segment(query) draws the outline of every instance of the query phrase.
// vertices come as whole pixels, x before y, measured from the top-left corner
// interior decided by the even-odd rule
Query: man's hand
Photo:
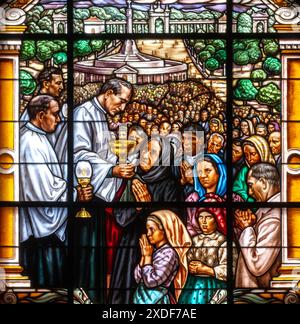
[[[181,180],[181,185],[186,185],[184,184],[188,183],[192,185],[194,184],[193,173],[193,168],[187,161],[183,161],[181,164],[180,168]]]
[[[250,209],[246,210],[248,211],[236,210],[234,216],[235,224],[239,229],[243,231],[244,229],[248,227],[252,227],[256,222],[256,216]]]
[[[149,192],[146,184],[143,183],[137,179],[134,179],[132,182],[131,188],[135,198],[137,202],[151,202],[152,200],[151,194]]]
[[[116,177],[127,179],[129,179],[133,177],[135,173],[134,170],[135,170],[135,166],[132,164],[119,164],[121,165],[117,165],[113,168],[112,173],[113,176]]]
[[[90,184],[84,188],[80,186],[81,185],[76,186],[77,194],[77,200],[81,202],[87,202],[92,200],[93,196],[93,186]]]

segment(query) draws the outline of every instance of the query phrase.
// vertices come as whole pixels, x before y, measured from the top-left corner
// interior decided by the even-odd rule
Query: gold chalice
[[[114,154],[118,156],[120,165],[121,164],[126,164],[127,162],[128,152],[136,145],[136,141],[132,140],[123,139],[120,139],[116,140],[112,140],[110,143],[111,150]]]
[[[79,161],[76,166],[75,172],[78,182],[79,185],[83,188],[85,188],[90,184],[91,180],[92,172],[92,168],[91,164],[87,161]],[[81,208],[77,213],[75,217],[78,218],[91,218],[90,214],[85,208]]]

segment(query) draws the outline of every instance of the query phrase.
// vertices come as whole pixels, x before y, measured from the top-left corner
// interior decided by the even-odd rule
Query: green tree
[[[203,51],[199,53],[198,56],[198,57],[201,62],[206,62],[210,57],[211,59],[211,53],[208,51]]]
[[[233,40],[233,48],[234,52],[238,51],[239,50],[245,50],[245,43],[241,40]]]
[[[203,50],[208,51],[211,53],[212,56],[214,54],[216,50],[214,46],[212,45],[207,45],[205,49]]]
[[[24,70],[20,70],[20,92],[24,95],[29,95],[33,94],[35,90],[37,85],[36,82],[30,73]]]
[[[247,51],[243,50],[239,50],[235,52],[233,58],[234,63],[241,66],[243,65],[247,65],[249,62],[250,61],[249,56]]]
[[[213,71],[219,68],[219,62],[214,58],[210,58],[205,62],[205,66],[208,70]]]
[[[247,79],[241,79],[243,80],[238,80],[238,82],[236,86],[233,91],[234,99],[239,100],[241,100],[245,102],[250,100],[254,100],[258,92],[256,88],[254,86],[251,80]]]
[[[39,20],[38,25],[40,28],[41,29],[46,32],[46,31],[50,33],[54,32],[53,31],[52,22],[52,17],[50,16],[45,16]]]
[[[225,41],[217,39],[215,41],[214,39],[212,44],[217,52],[219,50],[225,49]]]
[[[184,16],[182,12],[174,8],[171,9],[170,17],[171,19],[178,20],[183,20],[184,18]]]
[[[240,33],[251,33],[253,30],[253,22],[252,18],[249,14],[245,13],[240,13],[237,20],[237,31]]]
[[[73,11],[74,17],[74,19],[84,20],[89,18],[90,17],[90,13],[89,9],[79,8],[78,9],[74,9]]]
[[[29,40],[24,40],[21,47],[20,55],[20,59],[26,61],[26,66],[28,66],[30,60],[34,58],[36,54],[36,45],[35,41]]]
[[[269,57],[268,58],[267,57],[263,63],[263,68],[267,74],[272,76],[275,75],[280,75],[281,71],[281,63],[278,58]]]
[[[112,16],[107,14],[104,9],[105,8],[96,7],[92,7],[88,10],[90,10],[90,15],[93,16],[94,16],[102,20],[111,20],[113,17]]]
[[[220,64],[224,64],[226,62],[226,58],[227,54],[225,50],[223,48],[222,50],[218,50],[215,54],[214,57]]]
[[[266,80],[267,79],[267,75],[265,71],[261,69],[256,69],[251,72],[251,76],[250,76],[252,81],[256,82],[260,82],[259,83],[261,87],[262,82]]]
[[[105,45],[104,41],[100,40],[91,40],[90,43],[92,51],[95,52],[95,57],[97,57],[99,52],[103,49]]]
[[[276,56],[279,52],[279,46],[277,42],[272,40],[272,41],[267,43],[263,46],[263,50],[267,57],[268,56],[272,56],[272,57]]]
[[[195,51],[196,53],[200,53],[206,46],[205,42],[203,41],[196,41],[195,45],[194,46]]]
[[[53,54],[53,58],[54,64],[60,67],[67,62],[67,54],[64,52],[58,52]]]
[[[261,104],[265,104],[269,106],[273,106],[276,110],[277,108],[280,103],[281,98],[281,94],[280,90],[276,84],[272,82],[272,83],[269,84],[259,89],[259,90],[256,96],[256,100]]]
[[[249,59],[249,63],[254,64],[255,64],[261,61],[262,57],[262,53],[260,47],[256,46],[253,46],[247,50]]]
[[[120,12],[120,10],[116,7],[104,7],[104,10],[106,14],[111,16],[113,20],[117,20],[119,21],[126,20],[126,16]]]
[[[36,56],[39,61],[45,64],[45,66],[49,66],[50,65],[50,61],[54,52],[53,51],[53,42],[49,41],[38,41],[37,44],[37,52]]]
[[[92,49],[90,45],[90,41],[86,40],[79,40],[74,42],[74,50],[73,48],[74,53],[74,57],[78,57],[81,59],[82,59],[92,53]]]

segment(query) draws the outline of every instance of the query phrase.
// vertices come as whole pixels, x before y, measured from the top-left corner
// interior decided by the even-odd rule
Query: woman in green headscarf
[[[243,150],[245,157],[246,165],[242,167],[235,180],[233,186],[233,192],[241,197],[244,201],[253,203],[254,199],[248,195],[247,178],[247,174],[251,166],[258,163],[267,162],[275,165],[275,161],[270,149],[268,142],[262,137],[257,135],[253,135],[245,140],[243,143]]]

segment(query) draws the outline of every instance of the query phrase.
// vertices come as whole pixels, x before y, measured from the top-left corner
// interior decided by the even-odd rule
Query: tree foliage
[[[35,90],[37,85],[36,82],[30,73],[24,70],[20,70],[20,92],[24,95],[31,95]]]
[[[253,30],[253,22],[252,18],[249,14],[245,13],[240,13],[237,20],[237,31],[240,33],[251,33]]]
[[[65,64],[67,61],[67,54],[64,52],[56,52],[58,53],[54,53],[53,56],[54,64],[59,66]]]
[[[281,71],[281,63],[279,59],[271,57],[267,57],[263,63],[263,68],[267,74],[272,76],[275,75],[280,75]]]
[[[219,63],[215,58],[211,58],[209,59],[205,62],[205,66],[208,70],[213,71],[219,68]]]
[[[252,100],[254,100],[258,92],[256,88],[254,86],[251,80],[247,79],[242,79],[240,80],[239,80],[235,88],[233,93],[234,95],[234,99],[239,100],[247,101]]]
[[[272,57],[276,56],[279,52],[279,43],[274,40],[270,40],[264,44],[263,49],[264,52],[266,56],[272,56]]]
[[[260,82],[260,83],[266,80],[267,79],[267,75],[265,71],[262,69],[256,69],[251,72],[251,80],[255,82]]]
[[[256,100],[261,104],[265,104],[269,106],[277,106],[280,102],[281,98],[281,94],[280,90],[276,84],[272,82],[265,86],[260,88],[256,97]]]
[[[240,66],[249,64],[250,59],[249,58],[248,52],[244,50],[239,50],[235,52],[233,58],[235,64],[240,65]]]
[[[36,54],[36,45],[35,41],[29,40],[24,40],[22,43],[21,49],[20,52],[20,59],[26,61],[34,58]]]
[[[90,45],[90,41],[86,40],[79,40],[74,42],[74,57],[84,57],[92,53],[92,49]]]

